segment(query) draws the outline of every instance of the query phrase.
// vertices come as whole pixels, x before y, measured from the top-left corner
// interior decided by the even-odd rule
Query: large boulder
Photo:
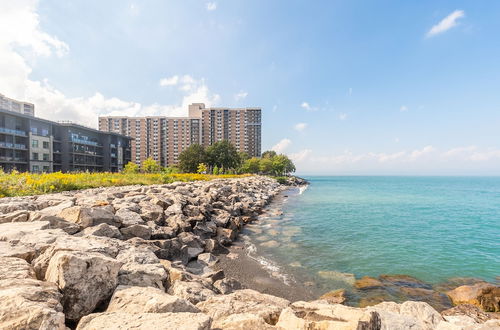
[[[91,235],[105,237],[120,239],[124,239],[120,231],[117,227],[109,225],[105,223],[103,223],[96,226],[94,226],[86,228],[75,236],[80,236]]]
[[[435,329],[438,324],[445,320],[442,316],[428,304],[424,302],[407,301],[402,304],[398,304],[393,302],[384,302],[377,305],[366,308],[369,311],[375,311],[379,314],[382,321],[382,330],[399,329],[417,329],[428,330]]]
[[[152,232],[152,228],[146,225],[136,224],[123,228],[120,230],[122,234],[124,239],[129,239],[134,237],[138,237],[147,240],[151,238]]]
[[[374,311],[367,311],[362,309],[345,306],[339,304],[333,305],[327,303],[313,302],[306,302],[300,301],[294,303],[289,307],[283,310],[276,325],[279,329],[316,330],[330,329],[357,330],[377,330],[381,329],[381,321],[378,313]],[[405,329],[396,327],[391,329]]]
[[[38,221],[34,222],[28,222],[6,223],[0,224],[0,241],[9,241],[13,240],[20,239],[25,235],[35,232],[47,229],[50,229],[50,223],[47,221]]]
[[[58,251],[50,260],[45,276],[46,280],[57,284],[63,295],[62,301],[67,319],[72,320],[77,320],[90,313],[102,302],[108,299],[112,294],[118,282],[118,272],[122,263],[98,253],[75,251]]]
[[[107,309],[107,312],[147,313],[185,312],[197,313],[200,310],[188,301],[175,296],[170,295],[159,289],[148,287],[140,287],[118,286],[113,295]]]
[[[178,280],[173,282],[172,286],[168,289],[168,293],[179,297],[187,300],[194,304],[204,301],[210,298],[215,296],[216,294],[208,285],[199,281],[193,281],[187,282]]]
[[[276,327],[266,323],[263,318],[257,315],[250,313],[245,313],[241,314],[237,314],[231,315],[225,318],[218,323],[219,329],[230,330],[266,330],[277,329]]]
[[[23,210],[18,210],[8,213],[4,214],[0,214],[0,225],[1,223],[20,222],[24,222],[28,221],[30,215],[29,211]]]
[[[472,304],[481,307],[483,310],[491,312],[500,312],[500,287],[485,282],[481,282],[473,285],[466,285],[460,286],[453,290],[447,292],[447,294],[455,305],[464,304]]]
[[[65,324],[65,315],[62,313],[63,309],[60,303],[61,295],[56,285],[52,283],[39,281],[34,279],[8,279],[4,280],[0,280],[0,329],[25,329],[30,330],[47,329],[62,330],[66,329]]]
[[[106,312],[87,315],[81,319],[76,330],[96,330],[100,329],[113,330],[126,330],[130,329],[139,330],[170,330],[174,329],[191,330],[206,330],[210,329],[211,323],[211,319],[206,315],[199,313],[147,313],[133,314],[121,312]]]
[[[108,209],[100,207],[73,206],[62,210],[58,215],[60,217],[68,221],[79,225],[83,229],[88,227],[97,225],[103,223],[119,227],[121,223],[119,219]]]
[[[152,264],[126,263],[120,268],[118,276],[118,283],[121,285],[131,286],[150,287],[158,288],[164,291],[168,284],[168,275],[164,267],[160,263]]]
[[[118,210],[117,210],[115,214],[116,217],[118,217],[123,227],[127,227],[133,225],[144,224],[145,222],[139,214],[127,208],[122,208]],[[141,209],[137,206],[139,210]]]
[[[214,296],[196,305],[203,312],[211,316],[214,321],[214,327],[219,326],[228,317],[235,314],[243,314],[250,313],[258,316],[266,323],[273,325],[277,322],[281,311],[287,307],[290,303],[289,301],[281,298],[257,292],[249,289],[235,291],[233,294]]]
[[[0,280],[11,279],[36,279],[35,273],[33,267],[24,260],[20,258],[12,257],[0,257]]]

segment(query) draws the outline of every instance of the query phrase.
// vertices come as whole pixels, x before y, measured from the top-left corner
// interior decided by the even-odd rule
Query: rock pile
[[[219,253],[236,238],[243,225],[253,220],[282,188],[274,179],[257,176],[239,179],[147,186],[114,187],[39,196],[0,199],[0,329],[122,329],[400,329],[454,329],[471,328],[492,329],[500,324],[476,312],[472,317],[462,310],[442,316],[425,303],[409,302],[400,305],[387,303],[365,308],[354,308],[323,301],[291,303],[287,300],[244,288],[235,280],[214,269]]]

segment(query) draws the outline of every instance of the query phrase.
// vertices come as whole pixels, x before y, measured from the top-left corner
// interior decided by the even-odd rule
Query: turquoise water
[[[301,195],[290,194],[283,206],[283,215],[266,217],[261,223],[265,231],[258,236],[257,249],[284,267],[305,274],[317,275],[321,271],[333,271],[353,274],[357,277],[385,274],[407,274],[432,284],[438,283],[453,277],[474,277],[494,282],[500,274],[500,177],[309,177],[310,185]],[[258,245],[269,241],[276,241],[280,246]]]

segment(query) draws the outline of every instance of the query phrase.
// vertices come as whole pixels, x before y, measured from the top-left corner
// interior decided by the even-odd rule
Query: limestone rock
[[[136,287],[120,286],[115,290],[106,312],[148,313],[184,312],[198,313],[199,309],[189,302],[178,297],[170,295],[159,289],[148,287]]]
[[[45,276],[46,280],[57,284],[63,295],[62,301],[67,319],[72,320],[77,320],[83,316],[92,312],[98,304],[107,299],[111,296],[117,284],[118,272],[122,263],[98,253],[75,251],[58,251],[50,260]]]
[[[121,285],[131,286],[150,287],[158,288],[164,291],[168,283],[168,275],[164,268],[160,263],[154,264],[148,264],[128,263],[123,265],[119,271],[118,278],[118,283]]]
[[[26,329],[30,330],[45,329],[65,330],[65,317],[62,311],[63,309],[60,303],[61,295],[58,290],[56,285],[52,283],[39,281],[34,279],[9,279],[5,280],[0,280],[0,328],[5,329]]]
[[[0,214],[0,223],[19,222],[24,222],[28,221],[30,213],[28,211],[24,210],[19,210],[4,214]]]
[[[103,223],[115,226],[120,226],[120,222],[118,218],[109,210],[104,208],[98,207],[94,207],[74,206],[69,208],[64,209],[57,215],[60,217],[70,222],[77,224],[82,228],[85,228]]]
[[[277,328],[266,323],[263,318],[253,314],[249,313],[244,313],[238,314],[231,315],[227,317],[218,323],[220,328],[224,330],[269,330]]]
[[[235,291],[234,293],[227,295],[215,296],[197,304],[199,309],[213,318],[214,322],[214,327],[219,326],[228,316],[235,314],[250,313],[259,316],[267,323],[272,325],[276,323],[282,310],[290,304],[287,300],[258,292],[253,290],[246,289]]]
[[[130,210],[126,208],[123,208],[116,211],[115,216],[117,216],[122,224],[123,227],[128,227],[128,226],[144,224],[145,222],[139,214]]]
[[[133,237],[138,237],[147,240],[151,238],[152,233],[152,229],[145,225],[135,224],[124,228],[119,229],[123,235],[124,240],[125,239],[129,239]]]
[[[241,283],[234,279],[226,277],[220,280],[215,281],[213,285],[220,293],[225,294],[229,294],[234,292],[234,291],[243,289]]]
[[[12,257],[0,257],[0,280],[13,279],[36,279],[34,270],[31,265],[24,260],[20,258]]]
[[[91,235],[105,237],[115,238],[119,239],[123,239],[123,237],[120,231],[117,227],[108,225],[109,224],[103,223],[96,226],[86,228],[81,232],[76,236],[78,236]]]
[[[204,301],[216,295],[214,291],[208,288],[204,285],[202,283],[193,281],[189,282],[181,281],[179,280],[174,282],[172,286],[168,289],[168,293],[187,300],[194,304]]]
[[[34,222],[26,222],[10,223],[6,223],[0,224],[0,241],[9,241],[19,239],[25,235],[34,232],[47,229],[50,229],[50,223],[46,221],[38,221]]]
[[[69,234],[74,234],[80,231],[80,225],[67,221],[60,217],[54,215],[50,215],[40,212],[31,212],[29,219],[29,221],[45,221],[49,222],[51,229],[61,229],[65,232]]]
[[[447,292],[447,294],[455,305],[464,304],[470,304],[478,306],[487,311],[495,312],[500,311],[500,287],[495,286],[488,283],[483,282],[481,283],[477,283],[473,285],[464,285]]]
[[[119,312],[106,312],[87,315],[81,319],[76,329],[79,330],[98,330],[102,329],[111,330],[127,330],[131,329],[138,330],[170,330],[174,329],[191,330],[210,330],[211,320],[207,315],[199,313],[146,313],[134,314]]]
[[[441,312],[441,316],[442,314],[447,320],[447,316],[466,316],[472,318],[475,322],[479,323],[483,323],[489,320],[494,318],[492,315],[484,312],[478,307],[474,305],[468,304],[462,304],[457,306]]]
[[[367,311],[357,308],[340,305],[336,305],[317,303],[309,303],[300,301],[293,304],[289,307],[283,310],[276,325],[277,328],[282,329],[316,330],[331,329],[335,329],[356,330],[360,329],[367,330],[379,330],[381,327],[381,321],[378,313],[374,311]],[[404,329],[402,328],[390,328],[393,329]]]

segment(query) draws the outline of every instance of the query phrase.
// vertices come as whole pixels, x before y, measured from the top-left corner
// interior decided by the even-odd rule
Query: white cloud
[[[248,96],[248,92],[241,90],[241,91],[234,95],[234,99],[237,101],[243,100],[244,99]]]
[[[32,67],[38,57],[45,56],[64,56],[69,53],[69,46],[63,41],[54,36],[48,34],[40,28],[37,8],[38,0],[21,0],[19,1],[0,1],[0,64],[0,93],[4,94],[9,97],[20,99],[34,103],[36,115],[43,118],[58,120],[69,120],[93,127],[97,127],[97,116],[102,115],[165,115],[178,116],[185,115],[189,104],[195,102],[203,102],[209,106],[219,101],[220,96],[211,92],[203,79],[195,79],[189,75],[167,78],[159,82],[161,86],[177,83],[179,87],[179,102],[172,105],[164,105],[158,104],[144,105],[137,102],[122,100],[114,97],[108,98],[101,93],[97,92],[87,97],[70,97],[61,92],[46,79],[39,81],[30,79]]]
[[[410,161],[414,161],[420,158],[436,151],[436,150],[433,146],[429,145],[420,150],[416,150],[411,153],[410,152],[409,159]]]
[[[298,131],[298,132],[302,132],[307,128],[308,124],[306,123],[296,123],[298,124],[294,125],[294,129]]]
[[[342,121],[347,119],[348,115],[349,114],[344,113],[340,113],[338,117],[340,121],[341,119]]]
[[[448,30],[457,25],[457,20],[464,17],[466,13],[462,10],[455,10],[437,24],[432,27],[427,33],[426,37],[431,37],[444,32]]]
[[[206,9],[209,11],[213,11],[217,9],[217,3],[215,2],[207,2],[206,5]]]
[[[290,139],[286,138],[285,138],[281,140],[270,149],[278,153],[282,153],[290,146],[292,142]]]
[[[159,85],[163,87],[166,86],[174,86],[178,84],[179,82],[179,77],[178,75],[174,75],[174,76],[166,78],[162,78],[159,83]]]
[[[409,110],[407,106],[406,105],[402,105],[400,108],[400,112],[405,112]]]
[[[309,149],[305,149],[300,151],[299,152],[290,154],[289,156],[292,161],[296,163],[300,163],[306,160],[312,152],[313,151]]]
[[[316,108],[312,108],[309,103],[304,101],[301,105],[301,107],[307,111],[314,111],[315,109]]]

